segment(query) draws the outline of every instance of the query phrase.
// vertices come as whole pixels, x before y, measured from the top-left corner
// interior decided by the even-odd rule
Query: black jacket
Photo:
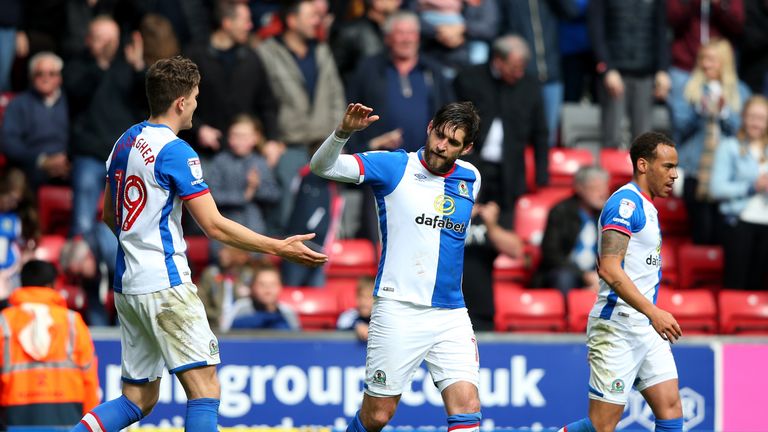
[[[478,140],[474,144],[473,152],[465,158],[481,168],[479,156],[494,119],[498,118],[502,121],[504,134],[502,153],[502,186],[505,202],[499,203],[502,208],[511,209],[517,197],[527,192],[526,179],[526,170],[535,168],[536,184],[544,187],[548,182],[548,134],[544,115],[540,84],[537,79],[527,74],[519,81],[513,85],[509,85],[494,76],[489,64],[471,66],[458,74],[454,82],[457,99],[461,101],[472,101],[478,109],[481,120]],[[528,144],[534,147],[535,167],[526,167],[524,157],[524,149]]]
[[[385,50],[383,33],[379,25],[365,16],[364,16],[343,24],[331,36],[330,45],[337,67],[345,86],[348,86],[361,59],[381,53]]]
[[[569,268],[576,272],[582,272],[569,258],[581,230],[581,219],[579,213],[580,204],[577,196],[573,195],[557,204],[550,210],[541,244],[541,261],[537,272],[543,276],[549,271],[561,268]]]

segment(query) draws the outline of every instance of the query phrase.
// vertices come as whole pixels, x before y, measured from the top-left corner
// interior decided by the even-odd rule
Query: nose
[[[674,180],[678,178],[678,174],[677,167],[675,167],[670,170],[670,175],[673,180]]]

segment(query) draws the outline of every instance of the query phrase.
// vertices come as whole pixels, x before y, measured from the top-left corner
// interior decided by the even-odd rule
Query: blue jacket
[[[759,163],[750,152],[743,148],[742,144],[735,138],[728,138],[721,141],[716,151],[712,171],[710,183],[710,192],[713,198],[720,200],[720,212],[726,216],[738,217],[745,207],[748,201],[755,193],[754,184],[759,176]],[[764,155],[768,158],[768,148]]]

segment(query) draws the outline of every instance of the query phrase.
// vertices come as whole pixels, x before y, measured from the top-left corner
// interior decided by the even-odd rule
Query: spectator
[[[278,138],[277,117],[279,103],[275,97],[262,61],[247,44],[252,26],[249,8],[245,3],[228,0],[218,0],[216,4],[216,30],[212,33],[208,43],[194,46],[188,50],[187,56],[198,65],[201,75],[199,107],[196,111],[192,132],[193,137],[190,141],[198,150],[210,155],[221,150],[226,129],[238,114],[245,113],[256,116],[264,123],[266,138],[272,140]]]
[[[542,96],[548,134],[548,141],[550,148],[557,143],[557,134],[560,114],[563,98],[563,87],[560,66],[559,34],[559,20],[573,18],[578,16],[578,6],[574,0],[523,1],[505,0],[500,3],[502,24],[501,29],[501,34],[517,34],[524,38],[533,53],[532,60],[527,63],[527,72],[532,76],[538,79],[541,85]]]
[[[153,64],[158,60],[173,57],[180,53],[180,47],[179,42],[170,21],[161,15],[150,13],[144,16],[139,24],[138,36],[135,31],[132,36],[133,38],[133,47],[142,46],[144,64],[148,66]],[[136,38],[141,37],[141,44]]]
[[[742,125],[736,137],[725,138],[719,145],[715,154],[710,190],[713,197],[721,200],[719,207],[725,221],[726,232],[723,237],[724,255],[724,287],[730,289],[748,289],[759,290],[768,288],[768,268],[766,264],[768,260],[768,100],[762,96],[754,96],[745,103],[742,115]]]
[[[364,276],[358,279],[356,290],[356,306],[341,313],[337,322],[337,328],[340,330],[353,330],[360,341],[364,342],[368,342],[368,332],[373,304],[373,294],[375,279],[369,276]]]
[[[79,314],[66,308],[65,300],[53,289],[57,274],[55,266],[48,262],[33,260],[25,264],[21,272],[21,287],[10,298],[11,306],[3,310],[0,316],[6,334],[0,345],[4,353],[1,377],[3,384],[0,390],[0,426],[4,430],[10,426],[56,426],[76,424],[82,416],[98,404],[99,392],[96,358],[90,333]]]
[[[117,247],[116,239],[106,226],[95,222],[105,184],[107,160],[116,137],[137,120],[141,110],[136,101],[136,95],[142,95],[145,64],[142,49],[134,44],[126,48],[123,56],[119,55],[119,41],[120,29],[112,18],[101,15],[91,21],[86,42],[88,51],[68,62],[64,70],[64,84],[70,108],[71,132],[69,152],[72,160],[73,222],[70,232],[71,237],[84,237],[88,242],[89,249],[98,254],[96,258],[109,266],[110,271],[114,270]]]
[[[661,0],[627,2],[622,0],[592,0],[589,7],[589,31],[602,83],[599,87],[603,143],[604,147],[619,148],[629,148],[629,143],[622,135],[622,123],[625,113],[629,115],[631,136],[635,137],[652,129],[652,113],[654,98],[665,100],[670,89],[671,83],[667,70],[669,66],[669,49],[666,36],[667,29],[665,2]]]
[[[15,97],[7,107],[2,128],[3,146],[4,152],[11,163],[23,169],[27,174],[34,189],[41,184],[65,180],[69,177],[70,165],[67,155],[67,149],[69,134],[69,117],[67,101],[61,89],[63,60],[52,52],[41,52],[31,57],[29,65],[31,88]]]
[[[221,328],[223,332],[232,329],[262,329],[285,330],[299,330],[300,326],[297,314],[291,307],[278,301],[283,287],[280,278],[280,273],[276,267],[268,264],[255,269],[250,291],[250,297],[237,300],[232,308],[231,315],[225,318]]]
[[[101,300],[101,286],[109,284],[109,274],[106,263],[100,262],[98,257],[102,255],[98,249],[94,250],[90,246],[98,247],[97,242],[90,238],[87,240],[81,237],[68,239],[62,248],[59,261],[59,265],[66,279],[70,283],[81,287],[85,293],[86,299],[85,319],[90,326],[108,326],[113,324]]]
[[[338,30],[332,32],[330,44],[333,52],[334,58],[340,74],[346,87],[348,87],[354,72],[359,64],[361,59],[378,54],[384,51],[385,45],[383,28],[385,22],[389,16],[400,8],[401,0],[365,0],[365,15],[351,21],[338,24]]]
[[[262,122],[246,114],[235,117],[227,133],[227,150],[216,154],[206,167],[206,182],[209,186],[222,214],[226,217],[239,223],[256,232],[266,232],[265,209],[278,202],[282,195],[282,190],[265,158],[259,152],[264,145],[264,136]],[[220,245],[218,242],[211,242],[213,256]]]
[[[743,0],[666,0],[667,8],[667,20],[672,31],[673,39],[671,45],[671,61],[670,76],[673,87],[682,87],[689,77],[697,62],[700,47],[716,39],[725,39],[734,44],[743,31],[745,17]],[[673,137],[675,142],[681,142],[677,137]]]
[[[26,215],[35,216],[25,209],[30,203],[25,203],[25,195],[27,191],[26,180],[22,172],[14,168],[5,168],[0,173],[0,258],[0,306],[4,304],[15,288],[19,286],[19,270],[21,266],[23,252],[30,240],[35,240],[30,234],[34,234],[34,227],[27,227],[33,222]]]
[[[739,73],[743,80],[750,88],[753,93],[763,93],[768,82],[766,78],[768,73],[768,30],[768,3],[762,0],[744,0],[745,14],[745,19],[742,37],[740,39],[739,50],[740,54],[739,61]]]
[[[549,151],[541,88],[537,78],[525,71],[530,55],[527,43],[520,36],[503,36],[494,41],[491,58],[488,64],[472,66],[459,73],[454,83],[458,100],[473,102],[479,111],[481,120],[479,136],[472,154],[465,158],[473,162],[479,169],[483,177],[483,187],[481,191],[481,202],[495,201],[501,208],[502,226],[511,220],[511,214],[517,198],[527,191],[526,170],[535,169],[536,183],[541,187],[548,183],[548,157]],[[524,150],[527,145],[533,145],[535,158],[535,167],[526,166],[524,160]]]
[[[720,217],[718,207],[709,194],[710,176],[714,152],[722,136],[733,136],[739,127],[742,105],[749,95],[748,87],[740,82],[736,74],[733,51],[730,44],[724,39],[714,39],[701,47],[696,66],[687,82],[682,86],[673,86],[669,101],[674,130],[674,135],[678,137],[679,165],[683,172],[683,194],[691,224],[692,239],[695,244],[720,244]]]
[[[578,15],[570,19],[561,19],[559,26],[559,43],[561,56],[561,69],[563,77],[564,95],[564,102],[581,102],[583,98],[588,97],[592,102],[597,98],[595,61],[587,29],[587,11],[590,0],[576,0]]]
[[[508,227],[501,226],[499,220],[500,208],[495,202],[489,202],[485,204],[476,204],[473,210],[474,215],[465,242],[463,290],[466,305],[474,330],[479,331],[493,331],[495,311],[493,283],[493,270],[494,262],[500,253],[515,258],[520,257],[523,252],[523,244],[520,238]]]
[[[21,0],[2,0],[0,3],[0,8],[3,12],[0,16],[0,93],[12,90],[11,85],[11,71],[17,52],[21,57],[25,57],[27,53],[17,49],[18,44],[20,39],[24,38],[22,29],[23,25],[23,5]]]
[[[286,3],[279,13],[285,29],[283,34],[266,40],[258,46],[257,51],[265,65],[269,79],[280,105],[277,122],[279,137],[288,146],[276,168],[276,175],[283,188],[287,188],[301,167],[309,162],[308,149],[312,144],[323,141],[333,128],[345,108],[344,91],[329,47],[324,43],[317,41],[316,35],[320,19],[315,0],[293,0]],[[289,216],[294,197],[284,193],[276,221],[282,228]]]
[[[230,316],[234,303],[238,300],[249,296],[250,285],[253,278],[253,268],[249,264],[250,254],[246,251],[224,245],[218,251],[218,262],[209,266],[204,270],[198,283],[198,294],[205,307],[209,323],[212,329],[220,329],[223,324],[224,317]]]
[[[541,287],[556,288],[565,294],[570,290],[576,288],[586,288],[597,292],[599,279],[596,269],[598,232],[597,221],[604,204],[610,194],[608,174],[600,167],[589,166],[580,168],[574,176],[574,194],[557,204],[550,210],[541,245],[542,259],[535,277],[534,285]]]

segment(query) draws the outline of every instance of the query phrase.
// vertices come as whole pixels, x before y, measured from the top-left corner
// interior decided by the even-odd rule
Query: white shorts
[[[607,320],[590,316],[588,323],[587,334],[588,359],[590,367],[589,398],[625,406],[630,391],[633,386],[640,392],[659,383],[678,378],[676,366],[669,342],[662,339],[647,320],[632,322],[622,318]]]
[[[479,357],[475,336],[466,308],[450,309],[429,307],[378,297],[374,301],[367,346],[365,392],[371,396],[380,397],[400,395],[408,388],[414,371],[425,361],[435,384],[441,392],[450,385],[459,381],[467,381],[477,386],[479,381]]]
[[[211,330],[206,317],[204,306],[198,296],[196,286],[191,283],[187,283],[152,293],[133,295],[115,293],[115,303],[120,323],[122,352],[121,356],[123,381],[131,383],[139,383],[151,381],[161,377],[165,366],[173,374],[197,367],[220,364],[219,348],[217,339]]]

